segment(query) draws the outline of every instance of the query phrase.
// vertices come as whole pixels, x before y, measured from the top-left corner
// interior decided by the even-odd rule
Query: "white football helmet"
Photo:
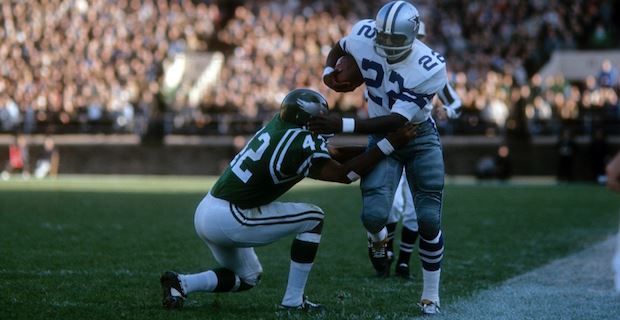
[[[418,11],[413,5],[405,1],[392,1],[383,6],[379,11],[375,20],[377,31],[374,47],[377,54],[392,61],[397,60],[405,56],[411,52],[414,42],[417,36],[420,25],[420,19]]]

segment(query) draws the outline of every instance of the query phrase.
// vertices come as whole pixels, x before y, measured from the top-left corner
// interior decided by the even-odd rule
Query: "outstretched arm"
[[[356,157],[365,152],[366,148],[365,146],[346,146],[338,147],[328,146],[329,153],[331,158],[341,163],[343,163],[351,159]]]
[[[377,133],[388,133],[403,126],[408,121],[405,117],[396,113],[389,114],[391,115],[377,117],[366,119],[342,118],[340,115],[334,114],[323,116],[319,116],[311,118],[308,123],[308,127],[311,131],[319,133],[338,133],[342,132],[349,133],[362,133],[366,134]]]
[[[322,164],[313,168],[310,173],[309,177],[320,180],[336,182],[348,184],[357,180],[362,176],[369,172],[377,163],[396,149],[406,143],[415,136],[416,125],[409,124],[390,134],[387,138],[381,140],[374,146],[365,152],[343,163],[337,161],[332,159],[325,160]]]

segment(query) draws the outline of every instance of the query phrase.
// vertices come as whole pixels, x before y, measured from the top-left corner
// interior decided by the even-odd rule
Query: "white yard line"
[[[614,291],[614,275],[611,264],[617,243],[617,235],[582,251],[551,263],[527,273],[505,281],[497,287],[482,291],[469,298],[458,301],[451,305],[445,305],[441,319],[604,319],[620,319],[620,295]]]

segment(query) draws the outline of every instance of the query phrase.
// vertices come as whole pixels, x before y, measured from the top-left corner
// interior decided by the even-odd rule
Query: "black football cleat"
[[[395,271],[395,276],[408,280],[411,279],[410,270],[408,264],[404,263],[400,263],[396,266]]]
[[[327,311],[324,306],[320,304],[314,303],[308,300],[308,297],[304,296],[303,300],[301,305],[297,306],[291,306],[279,305],[278,309],[289,312],[289,314],[293,312],[298,313],[307,313],[320,315],[321,314],[325,314]]]
[[[171,271],[167,271],[160,277],[160,281],[163,293],[162,304],[165,309],[173,310],[175,309],[180,310],[183,306],[184,301],[187,297],[183,290],[177,273]]]
[[[390,271],[391,260],[388,253],[387,246],[387,240],[382,241],[378,242],[374,242],[370,239],[368,239],[368,252],[370,260],[375,270],[378,277],[389,277]]]

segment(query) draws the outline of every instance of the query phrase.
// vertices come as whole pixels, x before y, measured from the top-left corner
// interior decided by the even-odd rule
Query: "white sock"
[[[314,263],[299,263],[291,261],[288,280],[287,288],[284,297],[282,301],[282,305],[292,307],[301,305],[303,301],[303,296],[306,283],[311,269]]]
[[[388,234],[386,226],[385,228],[384,226],[382,230],[377,233],[373,233],[367,232],[368,236],[372,241],[373,242],[379,242],[384,240],[387,239]]]
[[[218,281],[216,274],[210,270],[205,272],[195,274],[179,275],[182,287],[186,295],[192,292],[201,291],[206,291],[211,292],[217,287]]]
[[[423,290],[421,299],[427,299],[431,301],[436,302],[439,306],[439,286],[441,269],[434,271],[429,271],[422,269],[423,277]]]

